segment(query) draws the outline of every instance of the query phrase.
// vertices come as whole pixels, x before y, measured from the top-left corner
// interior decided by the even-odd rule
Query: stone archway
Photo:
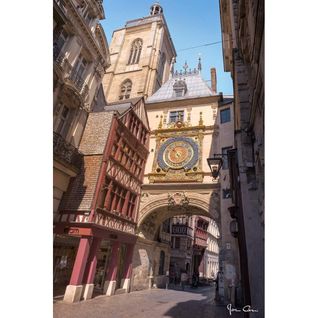
[[[170,254],[170,246],[157,241],[155,239],[158,230],[163,221],[174,216],[183,215],[189,215],[187,216],[198,215],[208,217],[214,220],[220,229],[220,207],[219,192],[215,190],[208,190],[199,192],[183,191],[172,191],[167,193],[145,192],[142,194],[139,211],[139,215],[137,225],[137,232],[139,237],[136,244],[133,263],[133,276],[132,280],[133,290],[149,288],[154,282],[159,261],[160,251],[164,251],[166,255]],[[169,261],[168,259],[165,268],[169,268]]]
[[[139,215],[137,225],[137,231],[139,236],[152,241],[158,227],[165,219],[179,215],[202,215],[214,219],[220,228],[220,206],[219,193],[216,191],[212,191],[203,193],[199,193],[187,191],[176,191],[174,192],[157,194],[144,192],[141,199]]]

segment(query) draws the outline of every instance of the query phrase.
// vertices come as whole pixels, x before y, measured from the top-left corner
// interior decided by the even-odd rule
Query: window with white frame
[[[72,72],[72,76],[73,80],[78,81],[83,81],[84,79],[84,74],[88,64],[87,60],[81,55],[80,55],[77,60]]]
[[[169,116],[169,122],[173,122],[182,121],[184,120],[184,112],[183,110],[179,110],[177,111],[170,111]]]
[[[63,137],[65,138],[67,134],[70,120],[71,113],[71,109],[67,106],[61,103],[59,103],[56,108],[55,112],[54,125],[54,131],[59,134]]]
[[[68,38],[68,36],[67,32],[63,29],[59,35],[57,39],[53,44],[53,54],[55,60],[59,55],[62,49]]]

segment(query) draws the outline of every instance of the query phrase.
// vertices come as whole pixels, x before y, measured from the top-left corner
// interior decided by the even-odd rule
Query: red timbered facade
[[[58,285],[66,288],[63,300],[71,302],[91,298],[94,292],[109,295],[122,291],[129,291],[133,250],[137,239],[136,228],[137,214],[145,165],[148,156],[149,126],[143,98],[138,98],[125,101],[125,103],[114,103],[106,106],[98,111],[90,113],[80,147],[84,159],[80,174],[70,182],[69,187],[62,200],[61,207],[54,224],[55,240],[54,250],[55,260],[54,279],[58,289]],[[61,267],[67,269],[64,275],[60,275]],[[70,245],[74,252],[70,252]]]

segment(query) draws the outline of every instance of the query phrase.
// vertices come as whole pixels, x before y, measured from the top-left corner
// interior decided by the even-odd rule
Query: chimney
[[[215,68],[211,68],[210,70],[211,74],[211,84],[212,92],[215,94],[217,94],[217,85],[216,70]]]

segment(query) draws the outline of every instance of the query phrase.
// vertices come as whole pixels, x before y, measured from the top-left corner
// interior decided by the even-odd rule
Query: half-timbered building
[[[60,211],[55,220],[55,255],[60,258],[54,271],[56,287],[66,287],[64,300],[70,302],[92,298],[93,292],[109,295],[116,293],[127,291],[130,284],[132,256],[134,247],[137,237],[135,233],[138,207],[145,165],[148,154],[149,132],[149,126],[143,98],[137,98],[102,106],[97,106],[89,115],[80,146],[80,150],[83,154],[83,162],[79,175],[72,179],[67,191],[62,199]],[[63,279],[59,280],[59,274]]]

